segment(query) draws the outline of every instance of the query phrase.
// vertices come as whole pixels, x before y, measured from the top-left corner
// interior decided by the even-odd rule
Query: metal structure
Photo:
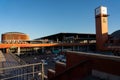
[[[3,55],[2,61],[0,61],[0,80],[44,80],[44,67],[43,63],[40,63],[28,64],[17,56],[9,51],[9,54],[4,54],[1,52],[0,54]],[[4,59],[6,60],[3,60]]]
[[[80,46],[84,45],[82,46],[87,45],[94,44],[96,42],[88,42],[90,43],[86,42],[81,42],[79,43],[50,43],[36,44],[0,44],[0,48],[2,48],[0,49],[5,48],[18,47],[46,47],[59,46],[74,46],[72,45],[76,46]]]
[[[0,76],[0,80],[44,80],[44,67],[43,63],[37,63],[33,64],[29,64],[17,66],[4,68],[0,68],[0,73],[1,71]]]

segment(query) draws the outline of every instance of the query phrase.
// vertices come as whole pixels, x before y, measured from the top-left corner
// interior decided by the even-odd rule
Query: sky
[[[108,13],[110,16],[108,17],[109,33],[110,34],[114,32],[115,31],[120,29],[120,0],[0,0],[0,36],[2,33],[11,32],[20,32],[25,33],[29,35],[31,40],[34,39],[50,35],[63,32],[66,33],[95,33],[95,16],[94,12],[95,8],[96,8],[102,5],[102,6],[106,6],[108,9]]]

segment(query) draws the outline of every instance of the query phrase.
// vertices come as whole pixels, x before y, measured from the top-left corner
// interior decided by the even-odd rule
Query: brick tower
[[[104,48],[106,42],[108,39],[108,20],[107,7],[101,6],[95,9],[95,14],[96,28],[96,49],[99,50],[105,50],[105,46]]]

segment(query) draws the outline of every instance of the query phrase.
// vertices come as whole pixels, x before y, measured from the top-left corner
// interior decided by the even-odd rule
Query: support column
[[[17,48],[17,53],[20,53],[20,47]]]
[[[20,55],[20,47],[18,47],[17,50],[17,55]]]
[[[42,53],[46,52],[45,51],[43,46],[42,49]]]
[[[79,45],[77,48],[77,51],[79,51]]]
[[[88,44],[87,47],[87,51],[91,50],[89,49],[90,45],[89,44],[90,40],[88,40],[87,43]]]
[[[52,51],[54,51],[54,47],[52,47]]]
[[[74,45],[72,51],[76,50],[75,49],[75,46]]]
[[[87,51],[89,51],[89,45],[87,45]]]
[[[57,37],[57,42],[58,44],[59,40]]]
[[[4,52],[9,53],[9,48],[6,48],[6,51]]]
[[[61,46],[61,52],[63,52],[64,48],[65,47]]]

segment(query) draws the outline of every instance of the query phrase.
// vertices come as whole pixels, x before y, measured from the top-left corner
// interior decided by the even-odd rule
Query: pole
[[[33,66],[33,80],[34,78],[34,64]]]
[[[42,62],[42,69],[41,74],[42,72],[41,76],[41,79],[44,80],[44,64]]]

